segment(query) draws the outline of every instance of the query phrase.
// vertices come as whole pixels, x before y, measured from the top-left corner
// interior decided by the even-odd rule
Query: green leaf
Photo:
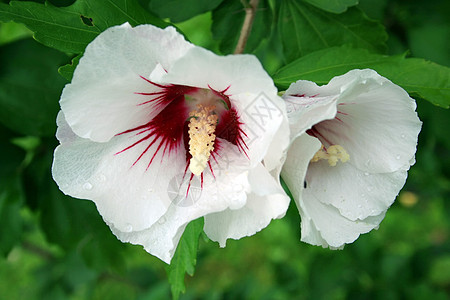
[[[23,204],[23,189],[19,178],[17,175],[9,178],[0,178],[2,181],[0,185],[0,256],[6,256],[9,252],[21,239],[23,222],[20,214]]]
[[[240,33],[245,17],[245,10],[241,0],[230,0],[222,3],[218,8],[213,11],[212,16],[213,20],[212,27],[213,38],[220,41],[219,47],[221,52],[225,54],[233,53],[238,41]],[[261,0],[259,4],[254,20],[251,32],[244,50],[245,53],[250,53],[256,49],[263,40],[269,37],[272,20],[272,11],[267,0]]]
[[[356,47],[365,48],[375,52],[384,52],[386,48],[387,35],[382,25],[375,21],[369,20],[363,12],[356,8],[350,8],[347,12],[338,15],[325,12],[299,0],[283,0],[280,6],[278,23],[280,35],[286,58],[289,62],[314,51],[335,46],[340,46],[346,44],[350,44]]]
[[[4,23],[0,22],[0,45],[1,45],[20,39],[32,36],[32,32],[22,24],[14,23],[15,22]]]
[[[76,67],[78,65],[79,61],[82,56],[82,54],[80,54],[78,55],[72,59],[71,63],[60,67],[58,70],[59,74],[65,78],[66,80],[71,81]]]
[[[15,131],[27,135],[50,136],[55,134],[56,126],[55,121],[59,106],[58,100],[66,81],[58,75],[57,70],[58,66],[67,61],[67,56],[60,52],[43,46],[32,39],[26,39],[5,45],[0,48],[0,122]]]
[[[73,5],[66,7],[56,7],[49,4],[44,5],[32,2],[27,2],[11,1],[9,5],[0,3],[0,20],[5,22],[12,21],[25,24],[28,28],[34,32],[35,39],[47,46],[69,53],[82,53],[87,45],[101,32],[109,27],[122,24],[128,22],[133,26],[141,24],[152,24],[159,27],[166,27],[168,24],[155,17],[141,7],[136,0],[121,0],[117,1],[109,0],[98,0],[94,1],[84,0],[77,0]]]
[[[10,139],[11,133],[2,126],[0,126],[0,211],[0,255],[4,256],[8,254],[11,249],[20,241],[22,232],[22,218],[20,214],[24,199],[23,190],[19,175],[21,164],[25,156],[24,151],[10,143]]]
[[[388,56],[371,53],[364,49],[356,49],[344,46],[327,49],[315,52],[301,58],[287,65],[279,70],[274,76],[275,83],[281,88],[287,88],[291,83],[301,79],[314,81],[318,84],[326,84],[332,77],[343,74],[353,69],[360,69],[369,68],[373,69],[383,76],[402,87],[409,93],[425,99],[438,106],[448,108],[450,104],[450,68],[443,66],[418,58],[406,58],[402,55],[394,56]]]
[[[184,21],[189,19],[195,16],[214,9],[221,4],[225,0],[151,0],[149,6],[150,10],[154,12],[157,15],[162,18],[168,18],[175,23]]]
[[[174,299],[178,299],[181,292],[185,292],[184,278],[186,273],[193,276],[195,269],[198,247],[199,237],[203,230],[204,220],[202,218],[191,222],[187,226],[181,238],[173,258],[172,259],[171,264],[166,267],[169,282],[171,285],[172,294]]]
[[[359,0],[303,0],[323,10],[333,13],[342,13],[346,11],[348,7],[353,6],[358,4]]]
[[[99,275],[86,265],[76,248],[73,249],[73,250],[62,257],[54,256],[48,256],[44,265],[41,261],[41,266],[33,272],[35,277],[34,281],[40,286],[39,290],[34,294],[37,299],[44,299],[53,300],[70,298],[74,291],[80,290],[89,284],[99,284],[96,280]]]

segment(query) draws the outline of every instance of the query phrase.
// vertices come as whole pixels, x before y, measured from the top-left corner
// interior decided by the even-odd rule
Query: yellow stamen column
[[[215,135],[214,133],[217,125],[218,117],[214,112],[215,106],[206,106],[199,104],[196,110],[190,112],[189,135],[189,152],[192,157],[190,160],[189,168],[192,173],[198,176],[203,172],[206,167],[211,154],[214,148]]]
[[[333,145],[329,147],[326,149],[322,144],[322,147],[314,156],[311,160],[311,162],[316,162],[323,159],[328,161],[329,165],[332,166],[336,166],[339,160],[344,163],[348,161],[350,158],[349,154],[346,151],[342,146],[338,145]]]

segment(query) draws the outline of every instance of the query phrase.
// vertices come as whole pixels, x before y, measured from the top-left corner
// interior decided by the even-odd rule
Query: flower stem
[[[245,17],[239,38],[238,42],[235,49],[234,54],[241,54],[243,53],[249,36],[251,31],[254,19],[258,6],[259,0],[250,0],[250,1],[247,5],[246,1],[242,1],[245,7],[245,11],[246,13]]]

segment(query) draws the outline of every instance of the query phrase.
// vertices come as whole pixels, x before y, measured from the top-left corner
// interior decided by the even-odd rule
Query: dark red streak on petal
[[[191,173],[191,176],[190,176],[188,185],[185,198],[187,199],[188,195],[189,195],[189,191],[191,186],[192,178],[193,180],[194,175],[195,174]],[[202,184],[200,185],[203,185],[203,180],[202,178]],[[202,174],[203,176],[203,173]]]
[[[306,131],[307,134],[314,137],[318,138],[322,143],[323,144],[325,142],[329,144],[329,145],[333,145],[324,135],[317,130],[316,126],[313,126],[312,128]]]
[[[153,154],[147,167],[149,167],[158,153],[162,150],[163,157],[167,154],[167,150],[170,153],[177,150],[180,145],[182,144],[184,127],[186,121],[189,113],[184,101],[184,95],[180,95],[169,103],[160,113],[147,123],[132,129],[125,131],[117,135],[121,135],[136,132],[135,136],[146,133],[146,135],[131,145],[116,154],[116,155],[128,150],[144,142],[148,144],[144,151],[139,156],[133,164],[133,166],[149,151],[152,146],[157,145],[156,150],[153,151]]]
[[[243,131],[242,127],[243,123],[239,121],[239,116],[234,108],[231,108],[223,113],[220,117],[219,122],[216,128],[216,137],[224,139],[233,144],[237,146],[240,151],[242,151],[248,158],[246,151],[249,149],[244,140],[244,137],[247,137],[246,133]]]
[[[217,91],[212,88],[208,85],[209,89],[217,96],[221,98],[226,104],[228,109],[232,108],[231,107],[231,103],[228,95],[225,94],[228,90],[231,87],[229,86],[225,89],[221,91]]]
[[[135,94],[146,96],[156,96],[149,100],[143,102],[138,105],[144,105],[150,103],[160,107],[168,104],[178,97],[187,94],[192,93],[198,90],[198,88],[180,85],[171,85],[173,84],[166,85],[158,84],[142,76],[139,76],[144,80],[154,86],[161,89],[159,91],[146,93],[147,92],[135,92]]]

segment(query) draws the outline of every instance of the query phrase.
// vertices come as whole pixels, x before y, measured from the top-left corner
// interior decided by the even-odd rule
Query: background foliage
[[[53,149],[58,145],[54,136],[59,97],[86,45],[105,28],[128,21],[132,25],[151,23],[161,27],[174,23],[190,41],[222,55],[233,52],[245,14],[241,0],[170,0],[114,0],[14,1],[0,0],[0,299],[166,299],[172,291],[175,296],[184,289],[183,278],[185,272],[196,277],[187,277],[185,299],[447,299],[450,292],[450,162],[449,111],[433,105],[448,107],[450,103],[450,2],[443,0],[345,0],[333,1],[311,0],[261,0],[245,52],[256,54],[281,90],[291,82],[300,79],[313,80],[320,84],[353,68],[372,68],[403,87],[417,99],[419,116],[424,123],[415,163],[410,171],[406,186],[377,231],[364,235],[341,251],[332,251],[300,243],[299,217],[295,207],[290,207],[286,218],[274,221],[267,229],[251,237],[229,242],[224,250],[201,234],[198,244],[199,252],[195,255],[201,220],[191,224],[170,267],[145,252],[141,247],[120,243],[111,233],[90,201],[75,200],[61,194],[52,180],[50,170]]]

